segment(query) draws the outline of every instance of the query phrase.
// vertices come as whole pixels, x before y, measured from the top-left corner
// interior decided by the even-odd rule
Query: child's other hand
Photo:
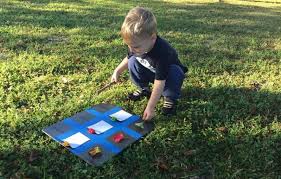
[[[119,80],[119,78],[120,74],[115,70],[113,73],[111,78],[111,82],[118,82]]]
[[[147,106],[143,114],[143,118],[142,116],[143,120],[147,121],[145,120],[151,120],[155,115],[155,110],[153,109],[147,108]]]

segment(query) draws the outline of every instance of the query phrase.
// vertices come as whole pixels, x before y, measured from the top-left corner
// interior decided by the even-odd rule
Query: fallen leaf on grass
[[[185,157],[186,156],[190,156],[193,155],[198,151],[194,150],[188,150],[184,152]]]
[[[251,90],[255,91],[259,91],[261,88],[261,84],[256,81],[254,81],[249,85],[251,85],[250,89],[251,87]]]
[[[81,60],[81,58],[79,57],[74,60],[74,61],[76,64],[80,64]]]
[[[228,132],[228,129],[225,127],[220,127],[216,129],[221,132],[226,133]]]
[[[159,169],[164,170],[168,170],[168,167],[166,163],[159,163],[158,165]]]
[[[161,159],[157,159],[156,162],[156,164],[155,164],[159,170],[166,171],[169,169],[169,168],[165,160]]]
[[[61,79],[63,83],[68,83],[69,81],[66,77],[62,77],[62,79]]]

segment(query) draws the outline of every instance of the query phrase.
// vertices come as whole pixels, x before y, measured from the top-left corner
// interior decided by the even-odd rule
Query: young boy
[[[129,94],[128,98],[134,101],[139,100],[143,97],[150,97],[143,115],[143,120],[151,120],[155,115],[155,107],[162,94],[164,97],[164,104],[162,109],[163,115],[175,114],[175,105],[180,96],[181,87],[187,71],[186,67],[182,65],[178,58],[177,52],[171,47],[169,43],[157,35],[157,24],[156,19],[152,12],[142,7],[137,7],[132,9],[131,9],[125,18],[121,28],[121,35],[124,41],[128,46],[128,54],[119,65],[115,69],[111,78],[111,82],[117,82],[121,73],[128,69],[132,82],[140,89],[133,93]],[[149,88],[149,83],[154,83],[152,93]]]

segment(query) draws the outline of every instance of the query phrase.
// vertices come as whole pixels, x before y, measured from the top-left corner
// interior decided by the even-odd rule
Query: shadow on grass
[[[263,3],[276,4],[281,4],[281,2],[275,1],[271,1],[265,0],[267,1],[257,0],[242,0],[240,1],[253,2],[259,2]]]
[[[278,30],[278,26],[275,26],[273,22],[280,22],[280,18],[281,12],[277,11],[273,8],[267,8],[236,5],[221,3],[202,4],[188,5],[176,4],[165,2],[147,2],[143,2],[142,5],[150,5],[151,8],[156,14],[160,31],[170,31],[196,34],[215,33],[229,35],[235,35],[244,34],[251,35],[256,32],[257,33],[267,34],[269,32],[273,35],[277,35],[281,33]],[[1,13],[0,20],[3,24],[1,25],[17,25],[17,24],[37,26],[45,28],[54,27],[62,27],[69,28],[80,27],[84,28],[88,27],[103,28],[109,27],[115,29],[120,29],[120,26],[124,19],[124,15],[120,15],[125,13],[130,9],[123,9],[109,8],[101,6],[92,6],[91,8],[81,9],[83,12],[71,12],[60,10],[56,10],[52,11],[31,9],[23,6],[8,5],[3,2],[3,10]],[[133,7],[138,5],[138,2],[125,3],[129,4]],[[162,6],[167,8],[168,14],[162,10]],[[13,16],[16,14],[25,14],[20,16]],[[249,31],[245,31],[245,29],[250,29]],[[120,3],[118,0],[116,4]]]
[[[198,108],[199,111],[194,111],[193,115],[194,129],[200,130],[203,128],[213,127],[212,128],[227,124],[243,122],[247,122],[247,120],[256,117],[258,117],[257,121],[262,129],[275,121],[277,122],[278,119],[281,115],[281,108],[278,106],[281,106],[281,94],[277,93],[272,93],[264,91],[254,91],[257,89],[251,88],[243,88],[221,87],[217,88],[195,88],[185,89],[183,92],[183,101],[190,103],[195,102],[195,104]],[[188,106],[186,110],[190,109],[193,110],[192,106]],[[186,104],[182,104],[179,108],[184,108]]]
[[[280,171],[281,137],[273,124],[279,125],[278,118],[281,114],[281,95],[243,88],[219,87],[217,88],[192,88],[184,90],[182,101],[179,105],[179,113],[174,118],[178,127],[174,130],[170,129],[159,137],[153,132],[144,140],[137,142],[103,166],[98,168],[90,166],[45,136],[39,129],[50,125],[51,121],[47,120],[36,123],[29,127],[20,125],[15,127],[16,131],[11,131],[10,135],[15,137],[26,136],[36,133],[33,145],[28,146],[17,144],[9,150],[0,152],[1,160],[6,162],[2,164],[2,175],[10,177],[16,174],[33,178],[47,176],[65,177],[65,173],[61,170],[67,171],[70,177],[78,177],[97,176],[101,174],[107,177],[119,177],[124,178],[145,176],[150,177],[160,176],[165,177],[185,177],[189,176],[212,177],[229,177],[233,176],[244,177],[259,177],[263,176],[272,177],[277,175]],[[165,128],[166,118],[162,118],[156,130]],[[33,161],[29,161],[32,152],[38,155]],[[190,131],[181,128],[182,125],[190,125]],[[43,137],[48,139],[37,144],[36,140]]]
[[[165,177],[212,176],[224,177],[228,174],[232,176],[254,176],[258,177],[265,176],[271,177],[280,174],[280,137],[273,124],[274,122],[278,127],[278,119],[281,115],[280,107],[281,103],[280,94],[260,91],[255,91],[244,88],[221,87],[215,88],[197,88],[193,87],[184,90],[182,101],[179,106],[181,110],[176,118],[176,130],[166,129],[166,121],[158,121],[158,126],[166,131],[161,137],[153,133],[147,138],[147,143],[140,142],[127,150],[101,168],[93,168],[60,147],[45,136],[40,130],[54,122],[63,118],[65,114],[54,115],[50,114],[40,114],[41,121],[33,122],[39,115],[34,114],[15,124],[14,130],[9,128],[8,122],[1,125],[1,134],[10,133],[4,137],[12,144],[19,142],[8,150],[0,150],[0,176],[8,177],[18,175],[36,178],[45,176],[64,177],[66,172],[73,177],[80,177],[96,176],[128,178],[132,176],[152,178],[161,175]],[[276,38],[280,36],[279,26],[280,22],[280,13],[277,9],[214,3],[208,4],[185,5],[161,2],[147,2],[141,4],[151,7],[158,19],[160,33],[166,33],[170,31],[181,34],[177,36],[170,36],[177,42],[185,44],[185,35],[210,35],[215,37],[221,35],[228,37],[234,36],[240,38],[239,47],[235,50],[239,52],[249,44],[243,38]],[[81,33],[88,33],[87,28],[100,29],[110,31],[110,29],[119,29],[124,17],[119,15],[130,9],[114,9],[99,7],[93,7],[79,13],[62,11],[46,11],[30,9],[1,3],[4,9],[0,13],[0,20],[1,26],[38,26],[44,28],[55,27],[69,29],[78,27],[82,29]],[[21,35],[16,37],[11,33],[6,33],[5,40],[10,38],[26,40],[26,44],[9,44],[12,46],[3,46],[13,51],[26,51],[31,44],[46,42],[44,38]],[[205,47],[191,50],[199,58],[206,57],[210,55],[230,59],[242,57],[238,54],[214,52]],[[86,55],[96,55],[101,58],[106,51],[122,47],[105,45],[99,48],[90,48]],[[32,163],[28,161],[32,150],[39,155]],[[38,1],[28,1],[44,5],[52,1]],[[65,74],[69,67],[65,67],[63,72],[59,71],[54,74]],[[125,2],[133,7],[139,2]],[[233,38],[226,39],[226,43],[231,45]],[[86,5],[83,1],[70,1],[76,3]],[[53,113],[57,113],[59,109],[51,109]],[[50,53],[45,48],[42,53]],[[28,137],[37,136],[33,140]],[[65,0],[57,2],[71,2]],[[186,129],[179,127],[186,125]],[[58,71],[62,66],[57,66]],[[116,1],[117,5],[122,1]],[[161,160],[160,164],[154,164]],[[219,127],[225,127],[218,130]]]
[[[234,5],[223,3],[199,4],[180,4],[164,2],[142,2],[141,5],[150,7],[154,11],[158,21],[158,25],[159,33],[172,42],[172,44],[180,45],[179,52],[185,64],[190,65],[194,65],[201,59],[232,60],[241,60],[250,59],[255,60],[259,59],[270,60],[279,60],[279,54],[275,48],[275,42],[265,40],[269,38],[278,39],[280,35],[281,12],[276,8],[269,8]],[[84,9],[83,7],[80,12],[57,10],[52,11],[46,10],[28,8],[21,5],[17,6],[2,2],[4,10],[0,12],[0,21],[2,26],[19,26],[49,28],[63,28],[67,30],[75,28],[81,28],[81,37],[85,34],[96,37],[105,35],[97,32],[108,31],[108,39],[112,40],[120,38],[117,34],[123,21],[124,15],[129,9],[125,8],[110,8],[106,6],[99,5]],[[56,45],[49,45],[51,47],[39,49],[39,53],[60,53]],[[15,44],[2,46],[12,51],[22,51],[26,50],[22,46]],[[21,35],[20,39],[25,38],[26,42],[25,46],[33,46],[34,41],[31,36],[27,37]],[[139,2],[112,1],[117,5],[123,2],[124,4],[133,7],[139,4]],[[0,35],[0,41],[10,41],[7,39],[13,39],[13,34]],[[113,48],[105,44],[101,51],[110,51],[119,47]],[[99,53],[97,48],[93,52],[85,55],[91,56]],[[87,48],[88,44],[77,44],[77,46]],[[258,56],[251,55],[253,50],[262,52],[264,53],[254,53]],[[63,49],[69,50],[74,48],[70,46]],[[202,61],[198,63],[205,63],[206,60]],[[97,55],[98,59],[103,55]],[[201,45],[195,47],[193,44]],[[86,3],[82,6],[90,5]],[[40,39],[36,43],[41,43]],[[116,53],[121,56],[121,52]],[[14,14],[22,14],[16,16]],[[74,53],[82,53],[74,51]]]
[[[43,10],[34,8],[30,8],[20,5],[17,6],[13,4],[11,5],[3,3],[4,7],[2,8],[4,9],[1,13],[0,22],[2,22],[2,25],[8,25],[10,26],[15,25],[35,26],[43,28],[49,28],[53,27],[58,28],[64,28],[68,29],[81,27],[84,28],[94,27],[95,28],[99,28],[116,27],[117,23],[120,25],[119,20],[121,23],[122,16],[116,16],[117,10],[113,8],[111,9],[99,6],[94,6],[90,8],[84,9],[69,9],[72,10],[79,10],[82,12],[75,12],[64,10],[56,10],[55,7],[53,11],[49,10]],[[16,17],[15,14],[23,14]]]
[[[66,3],[77,4],[81,5],[79,4],[87,4],[87,1],[85,0],[23,0],[31,3],[45,4],[43,5],[45,5],[49,3]]]

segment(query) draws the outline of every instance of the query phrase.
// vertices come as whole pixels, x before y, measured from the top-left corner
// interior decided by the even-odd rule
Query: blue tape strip
[[[123,109],[119,107],[115,107],[104,113],[101,113],[92,109],[92,108],[85,110],[86,111],[94,115],[95,115],[95,117],[82,125],[76,122],[70,117],[71,118],[67,118],[62,122],[73,128],[71,131],[65,133],[58,136],[54,136],[55,140],[60,141],[71,136],[78,132],[80,132],[84,135],[91,139],[90,140],[76,148],[72,149],[70,149],[70,151],[77,155],[84,153],[89,150],[89,149],[95,145],[98,145],[115,154],[121,152],[121,149],[117,146],[107,140],[108,137],[119,131],[121,131],[129,135],[137,140],[138,139],[142,137],[142,135],[133,130],[128,128],[128,125],[139,119],[139,116],[135,115],[132,116],[126,120],[121,122],[117,121],[112,121],[109,115],[110,115],[117,112]],[[104,133],[98,135],[94,134],[89,134],[87,130],[88,130],[87,127],[100,121],[103,120],[113,126],[114,127],[110,129]]]
[[[86,112],[90,113],[96,116],[101,116],[104,114],[97,111],[93,110],[95,109],[89,108],[91,109],[87,109]]]
[[[109,115],[113,114],[123,109],[119,107],[115,107],[110,110],[106,112],[101,116],[98,117],[100,117],[106,122],[113,126],[115,128],[121,125],[121,126],[125,127],[119,130],[126,130],[130,124],[131,124],[136,121],[140,118],[140,116],[134,115],[133,115],[129,118],[124,121],[120,122],[121,121],[112,121]],[[133,131],[133,130],[129,130],[133,132],[128,132],[133,138],[138,139],[139,137],[139,133]],[[98,113],[94,110],[87,111],[91,113],[95,115]],[[109,131],[105,132],[108,133],[108,132]]]
[[[83,153],[88,150],[95,145],[99,145],[104,147],[109,151],[116,154],[122,151],[121,150],[118,146],[117,146],[107,140],[107,138],[115,133],[120,130],[118,127],[113,127],[104,133],[100,134],[90,134],[86,132],[87,133],[82,133],[85,135],[89,138],[91,139],[91,141],[84,144],[76,148],[74,152],[77,154]]]
[[[133,115],[127,119],[126,120],[121,122],[117,121],[115,121],[121,125],[126,126],[127,126],[134,122],[140,118],[140,116],[134,115]],[[111,122],[110,116],[109,118],[110,115],[115,113],[123,109],[119,107],[116,107],[104,113],[104,116],[107,115]]]
[[[127,128],[123,128],[123,131],[137,140],[138,139],[142,137],[142,135],[138,133],[131,129]]]
[[[72,128],[73,129],[69,131],[64,133],[57,136],[54,136],[55,139],[59,141],[64,141],[62,140],[70,136],[75,134],[76,133],[80,131],[79,128],[80,130],[80,124],[76,122],[70,118],[67,118],[62,121],[62,122]]]
[[[85,110],[88,112],[97,116],[109,116],[109,115],[114,113],[117,112],[123,108],[117,107],[115,107],[111,109],[110,110],[105,112],[106,113],[101,113],[97,111],[92,108]]]
[[[121,150],[119,147],[118,147],[114,145],[108,141],[102,138],[100,137],[102,136],[95,136],[86,132],[80,132],[82,133],[92,140],[88,141],[82,145],[74,149],[70,149],[74,154],[78,155],[84,153],[92,148],[96,145],[100,146],[110,152],[116,154],[122,151]],[[91,135],[93,136],[90,136]]]
[[[70,117],[71,118],[67,118],[62,121],[64,123],[70,127],[73,128],[69,131],[64,133],[57,136],[54,136],[54,138],[60,141],[63,141],[63,139],[67,138],[76,133],[85,130],[87,131],[87,127],[100,121],[101,119],[98,117],[96,117],[87,122],[82,125],[76,122]]]
[[[90,137],[90,141],[88,141],[76,148],[72,149],[70,149],[73,153],[78,154],[83,153],[85,152],[95,144],[97,144],[102,146],[107,149],[105,150],[111,151],[111,152],[116,154],[120,152],[120,149],[116,146],[107,141],[106,140],[101,133],[100,135],[89,134],[87,128],[88,126],[98,122],[102,120],[98,119],[100,120],[95,119],[88,122],[82,125],[80,125],[74,121],[69,118],[62,120],[71,127],[74,129],[70,131],[62,134],[58,136],[55,136],[55,139],[59,141],[62,141],[67,138],[73,135],[78,132],[79,132],[88,137],[89,139]],[[108,132],[115,129],[114,125],[113,128],[109,129]]]
[[[121,110],[123,109],[119,107],[115,107],[110,110],[105,112],[104,115],[108,115],[108,116]]]
[[[139,120],[140,116],[134,115],[132,116],[126,120],[121,123],[121,125],[126,126],[126,127],[133,123],[134,122],[138,120]]]

